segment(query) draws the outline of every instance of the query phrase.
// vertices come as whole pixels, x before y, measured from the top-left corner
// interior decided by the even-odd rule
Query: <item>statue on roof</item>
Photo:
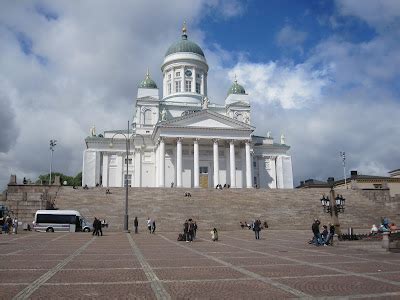
[[[90,136],[93,136],[91,137],[96,136],[96,132],[95,125],[93,125],[90,129]]]
[[[161,121],[165,121],[166,119],[166,111],[164,107],[163,110],[161,112]]]
[[[209,101],[208,97],[204,97],[202,105],[202,109],[208,109]]]
[[[281,136],[281,144],[284,145],[285,145],[285,137],[283,133]]]
[[[271,131],[267,131],[267,138],[271,138]]]

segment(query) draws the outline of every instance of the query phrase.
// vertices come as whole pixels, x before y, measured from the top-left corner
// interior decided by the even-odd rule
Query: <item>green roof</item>
[[[242,86],[237,83],[237,80],[235,80],[233,84],[228,91],[228,95],[231,94],[246,94],[245,90]]]
[[[186,26],[184,23],[184,28],[181,30],[183,31],[182,38],[181,40],[171,45],[168,49],[165,55],[166,56],[170,55],[171,54],[185,52],[198,54],[199,55],[205,57],[204,53],[200,47],[195,43],[189,40],[188,40],[186,32]]]
[[[146,88],[153,89],[157,89],[157,85],[156,84],[150,77],[149,71],[147,71],[145,79],[139,84],[139,88]]]

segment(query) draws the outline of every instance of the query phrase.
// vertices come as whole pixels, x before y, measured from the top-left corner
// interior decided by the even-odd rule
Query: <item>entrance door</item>
[[[208,182],[208,167],[200,167],[199,170],[200,175],[199,178],[200,187],[203,188],[207,188],[209,187]]]

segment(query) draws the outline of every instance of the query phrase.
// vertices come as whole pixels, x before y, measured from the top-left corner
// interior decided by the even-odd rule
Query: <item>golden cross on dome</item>
[[[188,34],[187,33],[186,21],[184,21],[182,29],[182,34],[184,35]]]

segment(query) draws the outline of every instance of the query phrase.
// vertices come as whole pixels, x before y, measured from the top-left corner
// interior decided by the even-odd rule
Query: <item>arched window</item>
[[[152,125],[152,111],[150,109],[146,109],[148,110],[145,110],[143,114],[144,116],[143,124],[146,125]]]

